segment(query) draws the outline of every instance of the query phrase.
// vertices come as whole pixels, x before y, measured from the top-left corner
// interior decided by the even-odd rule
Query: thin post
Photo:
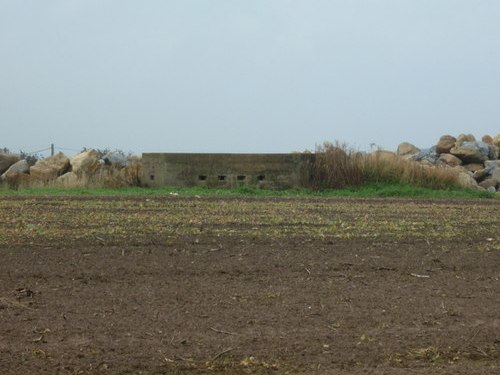
[[[54,156],[55,153],[54,150],[55,152],[54,145],[55,144],[51,144],[51,156]]]

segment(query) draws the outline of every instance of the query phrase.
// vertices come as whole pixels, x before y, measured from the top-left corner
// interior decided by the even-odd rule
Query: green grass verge
[[[358,187],[349,189],[314,191],[306,189],[271,190],[245,187],[232,189],[224,189],[200,187],[180,188],[169,187],[155,188],[130,187],[124,188],[29,188],[16,190],[0,189],[0,195],[47,195],[51,196],[66,195],[113,196],[157,196],[168,195],[191,196],[270,196],[293,197],[301,196],[342,197],[357,197],[361,198],[378,197],[412,197],[445,198],[475,199],[479,198],[500,199],[500,194],[484,191],[475,191],[460,189],[438,190],[413,186],[408,184],[371,183]]]

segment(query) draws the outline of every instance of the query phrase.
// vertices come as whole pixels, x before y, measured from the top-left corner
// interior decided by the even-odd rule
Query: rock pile
[[[90,148],[70,158],[61,153],[45,159],[37,161],[35,165],[30,166],[27,160],[23,160],[17,155],[0,152],[0,182],[4,182],[11,187],[52,185],[73,187],[84,186],[137,186],[142,184],[142,166],[140,157],[128,157],[122,152],[118,151],[110,152],[104,155]],[[479,142],[472,134],[462,134],[457,137],[449,135],[443,135],[432,147],[420,149],[408,142],[404,142],[399,145],[396,152],[379,150],[369,155],[381,160],[392,161],[401,158],[419,163],[430,168],[450,168],[456,171],[458,183],[465,188],[494,191],[500,191],[500,133],[493,137],[485,134]]]
[[[456,137],[449,135],[443,135],[434,146],[424,149],[420,149],[406,142],[399,145],[397,155],[409,160],[414,160],[429,166],[453,168],[457,171],[459,184],[464,187],[472,189],[485,189],[491,191],[500,191],[500,133],[493,137],[486,135],[479,141],[471,134],[462,134]]]
[[[11,187],[28,186],[41,186],[49,184],[60,186],[74,187],[83,186],[117,186],[136,185],[140,184],[141,170],[139,157],[128,157],[121,151],[110,152],[102,156],[96,150],[90,149],[82,152],[70,158],[62,153],[38,161],[31,167],[25,159],[21,160],[19,156],[0,152],[0,180]]]

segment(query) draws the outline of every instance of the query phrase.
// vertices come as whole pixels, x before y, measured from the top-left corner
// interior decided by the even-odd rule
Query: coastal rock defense
[[[450,135],[445,135],[440,138],[436,145],[422,150],[411,157],[412,160],[426,163],[438,167],[448,167],[456,169],[459,174],[458,179],[459,184],[465,188],[472,189],[486,189],[491,191],[500,189],[500,180],[495,177],[500,175],[500,163],[499,159],[500,145],[500,133],[494,136],[484,135],[479,142],[472,134],[462,134],[455,138]]]
[[[0,180],[5,182],[10,186],[26,185],[95,186],[130,186],[160,184],[158,171],[165,169],[165,163],[170,162],[170,179],[175,178],[185,184],[187,180],[186,173],[194,179],[197,185],[224,186],[237,186],[253,181],[256,186],[267,187],[273,185],[267,177],[271,176],[278,182],[276,186],[287,186],[286,173],[294,175],[294,181],[291,186],[300,185],[301,176],[298,171],[284,171],[296,164],[296,159],[306,164],[314,161],[314,154],[309,153],[284,155],[278,161],[275,155],[270,158],[263,154],[246,155],[242,156],[218,154],[160,154],[169,156],[167,161],[161,159],[159,165],[150,165],[153,154],[146,154],[147,161],[140,156],[125,155],[122,151],[102,152],[92,149],[86,149],[70,158],[62,153],[38,161],[30,168],[27,160],[21,160],[20,156],[0,151]],[[456,172],[458,183],[465,188],[471,189],[500,190],[500,134],[483,136],[478,142],[473,134],[460,134],[459,136],[447,135],[440,137],[436,144],[426,148],[420,148],[408,142],[401,143],[395,152],[384,150],[378,150],[370,154],[356,153],[387,162],[400,159],[420,163],[427,168],[450,168]],[[249,175],[233,172],[234,165],[243,165],[250,171]],[[244,162],[235,162],[239,156]],[[260,168],[258,172],[254,171],[257,164]],[[261,165],[255,160],[262,160]],[[182,170],[177,170],[182,163]],[[143,168],[146,162],[147,171]],[[167,178],[165,183],[172,182]],[[233,160],[232,164],[227,161]]]
[[[2,173],[0,177],[0,182],[4,182],[8,187],[15,188],[22,186],[52,186],[77,187],[108,186],[112,187],[141,185],[142,170],[140,156],[127,156],[121,151],[102,153],[93,149],[85,149],[81,152],[69,158],[62,152],[50,157],[36,161],[31,167],[26,159],[21,160],[19,155],[7,153],[0,153],[0,166]]]

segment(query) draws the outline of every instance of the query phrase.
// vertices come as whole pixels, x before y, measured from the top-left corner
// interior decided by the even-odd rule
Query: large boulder
[[[485,189],[489,189],[489,188],[493,187],[496,189],[499,183],[496,179],[492,178],[490,178],[483,180],[484,181],[478,183],[479,186]]]
[[[99,155],[97,151],[93,149],[91,149],[82,152],[74,156],[70,159],[70,163],[72,168],[72,172],[80,176],[85,174],[89,174],[93,173],[98,170],[100,166],[99,159]]]
[[[462,172],[458,174],[457,181],[459,185],[460,186],[466,189],[470,189],[475,190],[480,189],[477,182],[470,174],[465,172]]]
[[[484,135],[481,140],[483,142],[488,144],[493,145],[493,138],[489,135]]]
[[[480,163],[471,163],[463,166],[465,170],[471,172],[475,172],[484,169],[484,164]]]
[[[443,135],[439,140],[436,146],[436,152],[439,154],[445,153],[449,153],[451,149],[451,148],[455,147],[455,144],[457,140],[456,138],[450,135]]]
[[[490,146],[493,148],[494,156],[494,157],[490,159],[499,159],[500,157],[500,147],[498,147],[494,145]]]
[[[39,160],[35,165],[30,168],[30,173],[33,178],[44,181],[52,180],[63,174],[68,171],[70,165],[70,161],[62,152],[46,159]]]
[[[494,136],[492,141],[493,145],[498,146],[496,147],[500,148],[500,134],[498,134]]]
[[[497,134],[496,136],[492,138],[491,146],[493,147],[494,151],[496,156],[495,157],[496,159],[500,158],[500,134]]]
[[[484,180],[489,174],[487,169],[485,168],[478,170],[473,173],[473,177],[477,182]]]
[[[439,157],[438,161],[442,162],[450,166],[455,167],[461,165],[462,165],[462,160],[457,157],[451,154],[447,153],[442,153]]]
[[[491,174],[491,178],[495,179],[500,185],[500,167],[498,167],[493,170]]]
[[[496,154],[493,145],[480,141],[476,141],[478,142],[465,143],[461,145],[464,147],[475,147],[479,149],[483,155],[484,155],[489,159],[487,160],[492,160],[496,159]]]
[[[493,169],[499,167],[500,167],[500,160],[486,160],[484,164],[486,168],[490,168]]]
[[[23,159],[11,165],[0,177],[0,179],[4,179],[8,177],[10,175],[20,173],[28,173],[30,167],[28,163],[25,159]]]
[[[490,161],[490,163],[485,164],[485,170],[488,175],[491,175],[495,169],[500,168],[500,164],[498,160],[493,160],[495,161]]]
[[[7,171],[9,167],[20,160],[20,156],[12,154],[0,152],[0,174],[2,174],[6,171]]]
[[[403,142],[398,145],[397,152],[395,153],[400,156],[413,155],[419,152],[421,150],[412,144],[407,142]]]
[[[80,182],[79,178],[77,174],[73,172],[68,172],[64,174],[58,177],[57,176],[56,182],[58,185],[66,187],[76,187],[82,185],[78,182]]]
[[[495,158],[493,147],[483,142],[464,142],[460,145],[462,146],[454,147],[449,152],[462,160],[465,164],[472,163],[483,163],[487,160]]]
[[[429,163],[430,164],[434,165],[436,164],[439,157],[439,155],[436,151],[436,146],[434,146],[430,148],[423,149],[419,152],[411,157],[411,160],[420,161],[425,161]]]
[[[455,145],[457,147],[461,146],[464,142],[474,142],[476,141],[475,137],[471,134],[460,134],[457,138]]]

